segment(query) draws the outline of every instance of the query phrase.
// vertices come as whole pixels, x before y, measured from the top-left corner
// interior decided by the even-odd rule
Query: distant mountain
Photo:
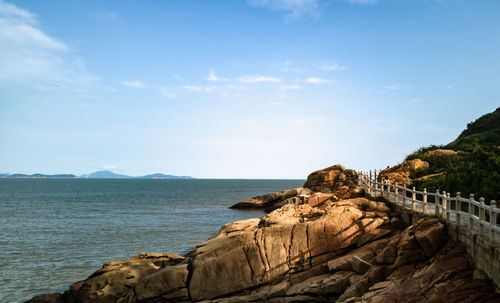
[[[49,175],[37,173],[35,174],[30,174],[32,175],[26,174],[0,174],[0,177],[7,178],[77,178],[77,176],[72,174],[59,174]]]
[[[99,171],[84,175],[79,176],[79,178],[112,178],[119,179],[132,178],[131,176],[120,174],[118,174],[108,170],[102,170],[104,171]]]
[[[159,173],[142,176],[130,176],[121,174],[117,174],[111,171],[107,170],[102,170],[104,171],[99,171],[89,174],[79,176],[79,178],[105,178],[124,179],[128,178],[143,179],[194,179],[193,177],[187,176],[181,176],[167,175]]]
[[[108,170],[104,170],[102,171],[98,171],[88,174],[77,176],[73,174],[59,174],[49,175],[37,173],[29,175],[30,174],[23,174],[15,173],[17,174],[0,173],[0,178],[90,178],[113,179],[196,179],[189,176],[182,176],[168,175],[160,173],[151,174],[143,176],[130,176],[122,174],[118,174]]]
[[[193,177],[187,176],[181,176],[167,175],[159,173],[155,173],[157,174],[144,175],[146,176],[139,177],[137,178],[148,179],[194,179]]]

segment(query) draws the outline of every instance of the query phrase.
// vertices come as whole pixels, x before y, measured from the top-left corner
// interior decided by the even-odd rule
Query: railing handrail
[[[491,200],[489,205],[485,204],[484,198],[480,198],[478,201],[474,199],[474,194],[470,194],[469,198],[461,197],[460,192],[456,192],[456,196],[452,197],[445,191],[428,192],[425,188],[422,191],[406,187],[406,184],[395,184],[383,182],[377,180],[380,175],[381,170],[374,170],[374,174],[371,170],[368,172],[358,172],[359,182],[367,186],[370,194],[374,193],[384,195],[390,200],[391,193],[396,204],[401,197],[403,207],[410,206],[413,211],[425,213],[429,210],[429,206],[434,206],[434,215],[441,215],[445,222],[452,222],[459,226],[466,225],[470,231],[475,231],[476,224],[480,235],[489,236],[489,240],[492,244],[496,243],[497,237],[496,233],[500,231],[500,227],[497,223],[497,215],[500,214],[500,201]],[[433,197],[435,202],[428,202],[428,197]],[[463,211],[464,202],[467,207],[467,211]],[[418,200],[418,196],[422,196],[422,200]],[[415,206],[421,204],[421,209]],[[454,203],[455,209],[452,208],[452,203]],[[407,196],[411,193],[411,197]]]

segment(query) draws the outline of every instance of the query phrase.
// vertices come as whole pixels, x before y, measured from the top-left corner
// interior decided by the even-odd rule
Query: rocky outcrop
[[[314,207],[325,205],[329,202],[335,202],[341,199],[346,199],[364,196],[364,191],[358,185],[358,175],[354,170],[346,169],[341,165],[335,165],[330,167],[320,170],[314,172],[309,175],[303,187],[296,188],[274,193],[258,196],[244,200],[232,206],[231,209],[261,209],[270,212],[286,204],[291,204],[295,205],[308,204]]]
[[[453,150],[447,149],[434,149],[436,150],[431,150],[425,153],[429,156],[435,157],[439,157],[452,156],[457,155],[457,152]]]
[[[315,192],[334,192],[339,199],[344,199],[356,196],[360,196],[358,184],[358,174],[353,170],[349,169],[345,169],[343,165],[338,164],[330,167],[313,172],[308,177],[304,185],[304,188],[308,188]]]
[[[397,216],[386,204],[364,198],[340,199],[334,191],[344,186],[355,186],[349,181],[340,181],[342,172],[351,181],[343,167],[326,169],[337,174],[332,180],[332,191],[322,192],[308,191],[303,200],[286,203],[264,216],[226,224],[216,234],[185,256],[170,254],[141,254],[126,260],[109,262],[84,281],[74,283],[66,293],[34,297],[32,302],[62,302],[67,303],[108,302],[134,303],[145,302],[390,302],[438,302],[444,298],[449,302],[498,302],[498,296],[487,281],[473,279],[473,266],[464,251],[446,238],[445,226],[435,219],[423,219],[408,227],[402,225]],[[304,189],[293,189],[290,194],[300,192]]]
[[[311,193],[311,191],[304,188],[300,187],[279,192],[262,195],[246,199],[230,207],[233,209],[263,209],[269,211],[271,211],[284,205],[289,203],[300,204],[304,202],[308,197]]]
[[[379,182],[386,180],[390,183],[393,184],[397,182],[400,185],[406,184],[407,185],[411,183],[411,177],[410,179],[411,174],[419,170],[429,168],[429,163],[425,161],[418,159],[414,159],[405,162],[401,164],[391,167],[381,171],[378,178]]]

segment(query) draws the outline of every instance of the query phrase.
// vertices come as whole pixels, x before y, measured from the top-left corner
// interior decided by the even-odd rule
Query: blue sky
[[[214,178],[305,178],[311,171],[338,163],[356,169],[383,168],[397,163],[419,146],[449,143],[463,130],[466,124],[500,105],[500,1],[367,0],[132,1],[0,1],[0,172],[85,173],[103,169],[134,175],[158,172]]]

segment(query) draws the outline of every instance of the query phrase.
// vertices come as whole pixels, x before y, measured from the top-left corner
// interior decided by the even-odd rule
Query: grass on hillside
[[[475,193],[475,198],[484,197],[488,203],[492,200],[500,200],[500,107],[495,111],[481,117],[475,121],[468,124],[467,127],[455,141],[445,146],[434,146],[424,147],[407,156],[405,160],[411,160],[417,158],[429,162],[429,168],[415,172],[411,177],[413,181],[411,185],[419,189],[427,188],[427,191],[446,190],[454,196],[457,192],[461,192],[462,197],[468,197],[470,193]],[[456,150],[459,154],[450,156],[431,156],[426,152],[440,148]],[[424,176],[437,173],[445,173],[438,176],[426,179],[418,179]]]

